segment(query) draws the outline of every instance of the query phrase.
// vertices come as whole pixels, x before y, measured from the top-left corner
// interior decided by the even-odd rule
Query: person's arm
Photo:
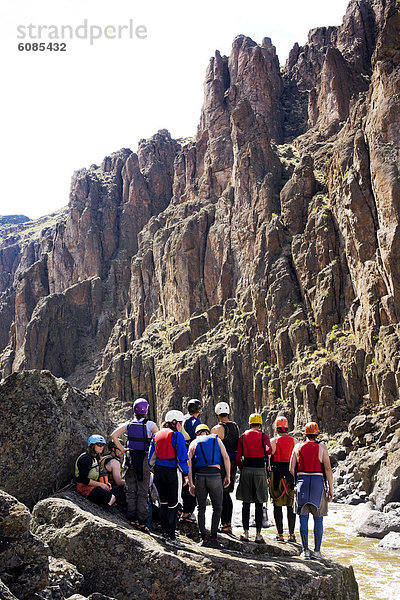
[[[118,460],[114,459],[108,462],[106,466],[106,470],[112,473],[113,479],[113,480],[117,486],[123,486],[125,485],[125,481],[121,476],[121,470],[120,463]]]
[[[127,423],[124,423],[112,432],[111,437],[115,444],[121,452],[125,452],[125,449],[120,442],[119,439],[120,436],[127,431]]]
[[[159,431],[159,430],[158,426],[154,423],[154,425],[151,431],[152,435],[153,435]]]
[[[217,438],[218,442],[221,452],[224,463],[225,473],[225,475],[223,483],[223,487],[228,487],[230,484],[230,479],[231,463],[229,457],[229,456],[224,445],[221,440]]]
[[[272,438],[274,439],[270,440],[271,450],[272,450],[271,454],[274,455],[276,451],[276,439]]]
[[[236,456],[236,463],[238,468],[241,468],[242,464],[243,443],[243,436],[240,436],[238,443],[238,446]]]
[[[210,433],[212,434],[216,434],[217,435],[219,439],[224,440],[225,428],[219,423],[213,427],[212,428]]]
[[[272,449],[270,439],[268,435],[264,433],[264,448],[267,455],[271,455],[272,451]]]
[[[150,467],[154,467],[157,458],[155,446],[155,435],[153,435],[150,445],[149,449],[148,458],[148,463]]]
[[[326,478],[328,482],[329,489],[328,494],[328,501],[331,502],[333,498],[333,474],[329,456],[327,448],[324,443],[320,443],[320,451],[322,455],[320,462],[324,465]]]
[[[99,481],[95,480],[89,479],[88,474],[92,467],[92,458],[86,454],[81,457],[78,461],[78,468],[79,474],[76,480],[77,483],[81,483],[88,486],[93,487],[101,487],[106,490],[108,490],[111,488],[110,484],[103,483]]]
[[[296,444],[293,450],[290,461],[289,468],[290,471],[293,476],[295,476],[295,470],[297,463],[297,453],[299,444]]]
[[[175,440],[171,440],[174,446],[176,445],[176,453],[178,464],[184,476],[187,477],[188,473],[188,454],[186,445],[184,437],[181,432],[175,431],[173,435],[175,438]]]
[[[192,460],[194,455],[195,449],[197,442],[197,440],[195,440],[190,444],[188,454],[188,473],[189,491],[192,496],[195,496],[195,489],[193,477],[193,471]]]

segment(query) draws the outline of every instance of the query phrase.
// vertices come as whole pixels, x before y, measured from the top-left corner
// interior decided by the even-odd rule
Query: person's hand
[[[107,491],[111,490],[111,485],[109,484],[104,483],[100,482],[99,484],[99,488],[100,487],[105,490]]]
[[[225,488],[229,486],[230,484],[230,476],[228,475],[226,475],[224,479],[223,486]]]
[[[192,496],[195,496],[195,486],[193,485],[189,485],[189,491]]]
[[[333,489],[330,488],[328,492],[328,502],[331,502],[333,498]]]
[[[184,477],[183,483],[183,487],[184,486],[188,485],[188,477]]]

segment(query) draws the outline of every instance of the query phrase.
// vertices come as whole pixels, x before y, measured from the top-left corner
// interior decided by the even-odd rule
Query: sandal
[[[221,525],[218,531],[222,533],[232,533],[232,527],[230,523],[228,523],[224,525]]]
[[[243,534],[241,535],[240,536],[240,541],[248,543],[249,542],[249,538],[248,535]]]
[[[287,541],[289,542],[296,543],[296,538],[295,534],[289,534]]]
[[[277,536],[276,534],[275,540],[279,542],[285,542],[284,538],[282,534],[278,534]]]
[[[131,521],[129,523],[132,527],[137,528],[139,524],[139,522],[135,520]]]
[[[181,515],[180,520],[178,520],[182,523],[197,524],[197,521],[193,514],[186,516]]]
[[[144,533],[150,534],[150,529],[143,523],[137,523],[136,527],[138,531],[140,531]]]
[[[256,537],[255,542],[257,544],[264,544],[266,543],[263,537],[260,534],[260,537]]]

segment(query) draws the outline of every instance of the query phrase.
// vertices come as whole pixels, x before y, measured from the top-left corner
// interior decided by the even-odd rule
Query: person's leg
[[[113,503],[112,501],[113,497],[115,502],[115,496],[111,492],[100,487],[94,487],[88,496],[88,499],[96,504],[101,505],[99,506],[105,507],[109,506]]]
[[[300,533],[303,550],[307,550],[308,548],[308,524],[309,514],[304,514],[306,515],[301,515],[299,516],[300,524]]]
[[[188,485],[182,487],[182,498],[183,504],[182,511],[183,509],[182,517],[188,517],[192,515],[196,506],[196,499],[190,494]]]
[[[173,468],[167,468],[168,470],[167,474],[168,482],[168,534],[171,539],[175,541],[175,535],[178,512],[178,486],[179,488],[177,469]]]
[[[279,536],[283,537],[283,516],[282,507],[275,504],[274,505],[274,518],[277,530]]]
[[[256,533],[260,533],[262,528],[263,508],[263,503],[257,502],[255,504],[255,513]]]
[[[293,510],[293,506],[287,506],[287,516],[289,532],[289,535],[294,535],[295,525],[296,515],[294,511]]]
[[[223,496],[223,489],[221,477],[217,476],[218,477],[211,477],[207,478],[206,483],[210,497],[213,509],[211,527],[211,538],[216,538],[219,524],[221,516]]]
[[[242,537],[240,538],[244,540],[244,541],[248,540],[249,531],[250,511],[250,505],[252,505],[248,502],[243,502],[242,505],[242,524],[244,532]]]
[[[314,516],[314,542],[315,546],[314,550],[319,553],[321,546],[323,534],[323,517],[318,517]]]
[[[127,512],[127,516],[130,521],[136,521],[137,517],[137,479],[134,469],[129,467],[125,475],[126,489]]]
[[[159,495],[160,501],[160,522],[162,529],[163,535],[167,535],[168,529],[168,485],[165,481],[164,472],[163,468],[157,465],[156,465],[154,469],[154,483],[157,489]]]
[[[205,518],[207,495],[208,497],[208,491],[206,485],[204,476],[196,475],[195,478],[195,489],[196,497],[198,508],[198,525],[201,537],[204,540],[206,536]]]
[[[150,475],[150,469],[148,464],[147,455],[144,456],[143,463],[143,481],[137,481],[137,517],[141,525],[145,524],[149,516],[148,499],[149,495]]]

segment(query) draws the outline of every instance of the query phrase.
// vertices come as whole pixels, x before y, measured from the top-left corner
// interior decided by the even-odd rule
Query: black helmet
[[[192,398],[194,399],[190,399],[187,404],[187,409],[190,414],[197,413],[195,412],[200,412],[202,407],[200,400],[196,399]]]
[[[115,449],[119,449],[113,440],[110,440],[107,445],[110,452],[111,452]],[[120,442],[122,446],[124,445],[122,440],[121,439],[117,440]]]

